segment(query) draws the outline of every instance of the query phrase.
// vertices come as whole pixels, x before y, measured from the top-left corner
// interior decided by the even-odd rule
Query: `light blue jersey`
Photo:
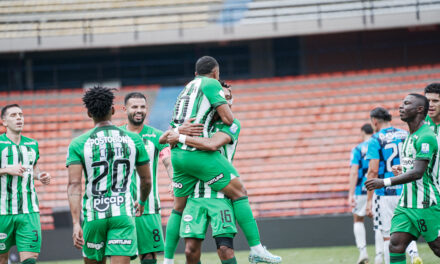
[[[367,159],[366,161],[366,156],[368,148],[368,140],[361,143],[354,148],[353,149],[351,155],[351,160],[350,165],[358,165],[358,177],[355,190],[355,195],[364,195],[368,192],[364,184],[367,178],[368,165],[369,163]]]
[[[373,135],[368,142],[368,149],[366,157],[367,160],[375,159],[379,159],[379,165],[378,178],[383,179],[393,177],[392,166],[396,165],[400,165],[400,156],[404,140],[405,140],[408,135],[406,131],[392,127],[381,129],[381,130]],[[402,189],[402,185],[397,185],[376,189],[375,193],[380,196],[385,195],[401,195]]]

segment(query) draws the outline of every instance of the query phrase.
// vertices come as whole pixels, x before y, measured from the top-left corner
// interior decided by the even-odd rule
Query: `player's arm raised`
[[[82,164],[72,164],[68,166],[68,185],[67,190],[70,209],[72,217],[73,227],[73,243],[76,248],[81,249],[84,244],[83,236],[83,232],[80,224],[81,204],[81,183],[83,167]]]
[[[387,186],[398,185],[408,183],[422,178],[425,171],[429,164],[429,160],[415,160],[413,169],[408,171],[407,172],[394,177],[383,179],[371,179],[367,180],[365,184],[368,190],[372,190],[380,188]]]
[[[222,146],[231,142],[231,137],[227,134],[222,132],[220,133],[216,133],[210,138],[191,137],[177,134],[178,133],[171,132],[168,136],[168,142],[171,144],[176,144],[178,141],[191,147],[194,147],[200,150],[209,151],[216,151]]]

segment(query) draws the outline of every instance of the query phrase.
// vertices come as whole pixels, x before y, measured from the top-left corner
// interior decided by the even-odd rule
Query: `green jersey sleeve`
[[[34,166],[36,165],[38,161],[40,156],[39,153],[39,146],[37,141],[35,141],[36,145],[36,150],[35,148],[36,154],[35,162]]]
[[[416,151],[416,155],[415,159],[418,160],[431,160],[433,156],[437,151],[438,145],[435,137],[430,135],[422,135],[416,142],[415,147]]]
[[[212,106],[212,107],[216,108],[222,104],[226,104],[227,102],[224,95],[223,89],[221,85],[217,80],[210,78],[205,78],[206,84],[203,86],[202,91],[209,101]]]
[[[82,164],[80,151],[77,143],[76,140],[73,140],[70,144],[68,148],[68,151],[66,161],[66,167],[67,167],[73,164]]]
[[[147,152],[140,136],[136,134],[132,133],[131,136],[135,144],[136,150],[137,152],[135,165],[138,166],[140,166],[149,163],[150,160]]]
[[[223,124],[225,123],[220,123],[218,127],[218,131],[216,132],[222,132],[230,136],[231,138],[231,142],[228,144],[232,144],[238,140],[238,137],[241,129],[241,125],[238,119],[234,119],[233,124],[229,125]]]

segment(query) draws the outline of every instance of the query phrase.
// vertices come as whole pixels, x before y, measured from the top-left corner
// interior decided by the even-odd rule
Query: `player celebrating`
[[[402,264],[406,263],[405,249],[410,242],[422,235],[428,243],[434,254],[440,257],[440,204],[440,187],[438,179],[433,177],[432,171],[437,158],[438,145],[435,135],[428,126],[423,124],[429,109],[429,102],[427,98],[418,94],[409,94],[403,101],[399,109],[401,120],[407,123],[409,128],[410,134],[405,141],[402,148],[402,165],[395,167],[394,171],[398,176],[390,178],[380,179],[373,179],[367,180],[366,185],[368,190],[378,189],[389,186],[404,184],[403,193],[400,199],[392,220],[390,250],[390,262],[394,264]]]
[[[135,203],[130,189],[133,183],[133,171],[135,167],[140,178],[140,199],[136,211],[137,216],[142,215],[151,186],[151,180],[148,155],[141,139],[137,134],[118,128],[111,123],[111,118],[115,111],[113,105],[114,95],[111,89],[99,86],[86,91],[83,97],[83,101],[88,111],[88,115],[94,120],[95,128],[76,138],[70,143],[66,165],[68,169],[68,197],[73,223],[73,243],[75,247],[82,249],[85,263],[105,263],[105,256],[111,256],[111,263],[130,263],[130,257],[137,255],[137,248],[136,230],[134,217]],[[82,207],[84,220],[82,229],[80,223],[81,199],[81,179],[83,170],[85,178],[85,190]]]
[[[37,141],[33,139],[21,135],[24,124],[24,119],[22,110],[20,106],[16,104],[5,105],[1,111],[1,118],[6,129],[6,133],[0,135],[0,192],[1,196],[0,203],[0,264],[4,264],[8,263],[9,250],[13,245],[17,245],[21,263],[31,264],[36,263],[41,247],[41,230],[39,210],[39,206],[34,184],[34,179],[38,179],[44,184],[50,184],[50,175],[45,172],[40,172],[37,163],[39,156],[39,150]]]
[[[367,191],[364,185],[366,178],[366,174],[368,170],[368,162],[365,158],[368,147],[368,141],[373,133],[373,129],[370,124],[365,124],[361,127],[361,131],[363,142],[353,148],[351,156],[351,162],[348,202],[349,206],[353,207],[353,217],[354,223],[353,227],[356,245],[360,253],[357,264],[364,264],[368,263],[368,254],[366,248],[366,235],[364,223],[364,218],[366,209],[367,197]],[[376,244],[376,250],[379,249],[382,253],[383,246]],[[381,259],[381,255],[377,254]]]
[[[160,252],[164,251],[164,246],[160,210],[160,204],[157,174],[160,157],[167,170],[169,178],[172,178],[172,169],[169,146],[166,144],[159,144],[159,139],[163,132],[154,128],[143,124],[147,113],[147,103],[146,98],[142,93],[134,92],[126,95],[124,101],[124,109],[127,115],[127,124],[121,128],[139,134],[142,139],[148,154],[150,161],[150,173],[152,176],[152,188],[146,203],[143,215],[136,218],[136,226],[139,258],[142,264],[153,264],[157,263],[157,257],[156,252]],[[140,178],[135,175],[136,183],[134,180],[132,186],[133,196],[138,202],[140,198]]]
[[[226,197],[223,193],[212,190],[209,185],[202,181],[198,181],[188,201],[183,214],[183,219],[181,223],[180,236],[185,238],[185,251],[188,264],[199,263],[201,254],[201,246],[209,223],[210,221],[217,247],[217,251],[222,264],[233,264],[237,263],[234,255],[233,244],[233,238],[237,231],[235,224],[235,217],[233,212],[231,200]],[[236,118],[231,126],[226,125],[219,120],[215,121],[209,132],[210,138],[192,137],[186,137],[186,144],[191,147],[206,151],[215,151],[219,150],[231,163],[234,156],[241,127],[240,123]],[[167,130],[166,134],[168,142],[172,145],[178,144],[179,134]],[[232,103],[232,95],[230,89],[224,88],[225,98],[231,108]],[[218,119],[217,115],[214,120]]]
[[[200,151],[185,144],[186,136],[180,134],[179,143],[172,151],[172,161],[174,173],[173,177],[174,193],[174,209],[167,224],[165,252],[165,264],[173,263],[173,256],[179,237],[181,214],[186,204],[187,196],[191,194],[198,180],[204,181],[215,191],[221,191],[232,200],[233,208],[237,221],[244,233],[251,249],[251,256],[257,260],[269,263],[279,263],[281,258],[270,253],[261,245],[258,228],[252,213],[246,191],[238,176],[238,172],[228,161],[224,156],[217,152]],[[178,129],[186,119],[195,118],[195,123],[203,123],[203,137],[208,137],[209,126],[215,113],[217,113],[224,124],[233,125],[234,117],[225,99],[221,84],[219,82],[219,65],[215,59],[206,55],[196,62],[196,77],[183,90],[180,94],[175,105],[171,127]]]
[[[379,107],[374,109],[370,112],[371,122],[376,133],[372,137],[369,141],[366,159],[369,160],[369,167],[367,177],[368,179],[377,178],[386,179],[394,176],[391,166],[400,164],[400,151],[404,141],[407,136],[407,132],[403,130],[392,127],[390,123],[392,117],[386,109]],[[397,205],[402,189],[402,185],[395,185],[395,186],[379,189],[375,191],[375,197],[374,228],[382,233],[384,248],[384,259],[386,264],[389,264],[389,248],[391,220],[394,210]],[[418,254],[416,245],[414,241],[408,248],[408,252],[411,256],[413,263],[421,264],[421,260]],[[372,199],[373,193],[368,191],[367,212],[368,215],[372,216]],[[381,262],[379,259],[375,262]]]

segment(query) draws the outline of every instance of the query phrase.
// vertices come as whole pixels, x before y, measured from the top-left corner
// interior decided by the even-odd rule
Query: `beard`
[[[144,121],[146,116],[144,114],[142,117],[139,121],[135,120],[133,116],[135,115],[129,115],[128,118],[130,123],[131,123],[136,126],[142,125]]]

